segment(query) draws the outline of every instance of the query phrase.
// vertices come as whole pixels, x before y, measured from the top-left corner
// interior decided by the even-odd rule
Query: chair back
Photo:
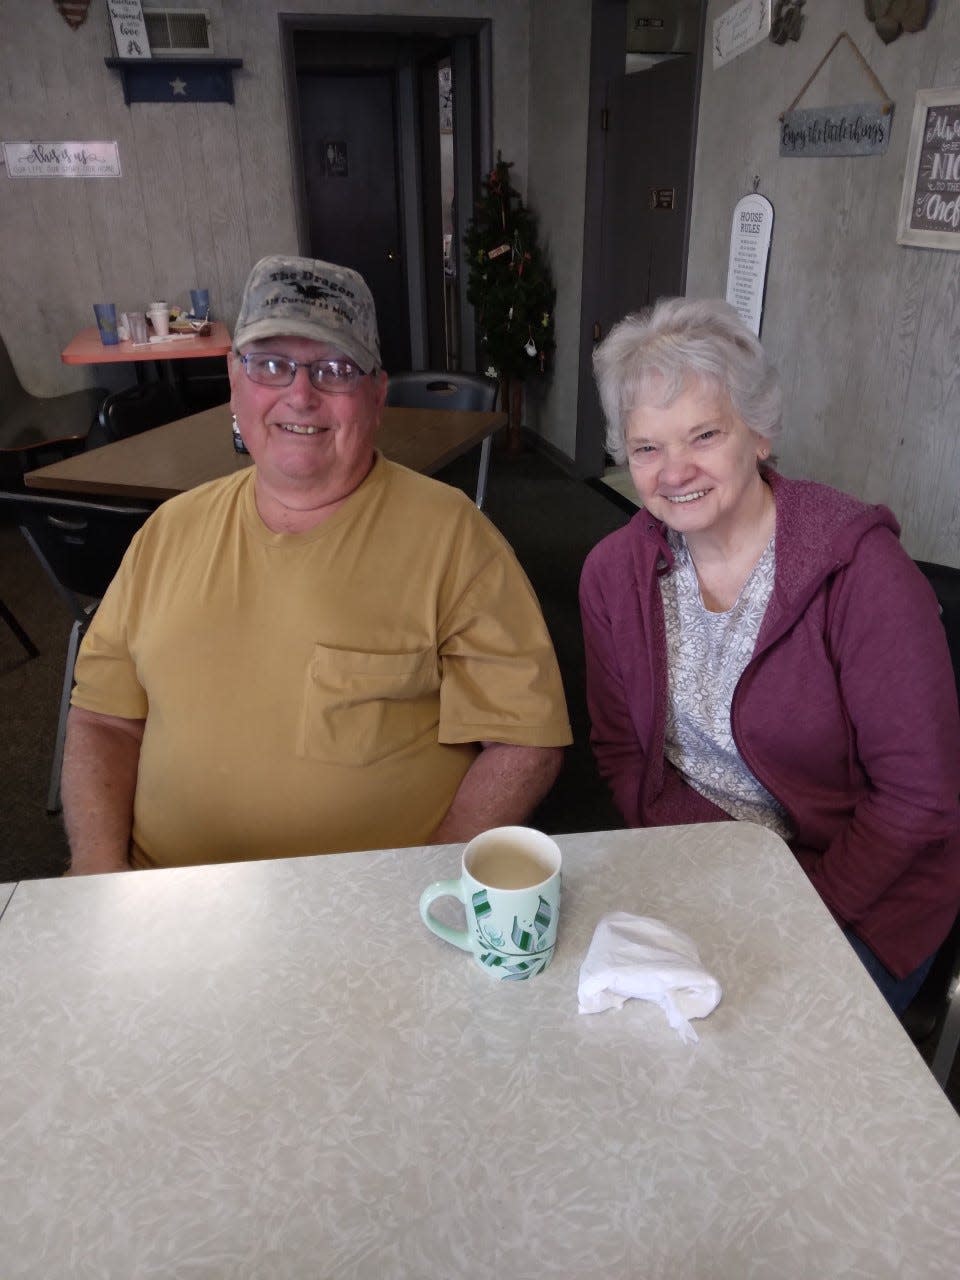
[[[201,357],[177,362],[185,368],[178,370],[178,386],[184,402],[185,414],[193,414],[229,402],[231,393],[226,358],[222,356],[212,357]]]
[[[958,690],[960,695],[960,569],[923,561],[916,561],[917,565],[927,578],[934,590],[940,605],[942,622],[944,626]]]
[[[16,372],[2,336],[0,336],[0,407],[4,413],[9,412],[15,404],[27,397]]]
[[[85,611],[77,596],[101,598],[112,579],[132,538],[155,508],[145,504],[119,506],[34,493],[0,492],[0,507],[9,511],[55,587],[76,619],[86,618]]]
[[[184,416],[182,407],[173,389],[165,382],[151,382],[131,386],[111,394],[103,401],[99,416],[100,431],[88,437],[88,448],[98,447],[160,426]]]
[[[931,1070],[941,1086],[945,1087],[960,1044],[960,913],[950,932],[936,954],[932,966],[919,991],[903,1017],[904,1026],[917,1045],[929,1045]],[[938,599],[958,691],[960,694],[960,569],[917,560],[918,567],[928,579]]]
[[[388,406],[398,407],[457,410],[490,411],[494,410],[499,383],[486,375],[427,371],[398,373],[389,377],[386,402]]]

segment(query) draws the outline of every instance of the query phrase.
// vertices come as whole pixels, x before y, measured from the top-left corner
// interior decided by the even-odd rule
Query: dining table
[[[230,407],[224,404],[28,472],[23,479],[28,488],[66,493],[162,501],[203,483],[250,466],[250,455],[238,454],[233,448]],[[482,444],[478,478],[477,501],[482,507],[492,435],[509,421],[506,413],[385,407],[376,442],[385,457],[430,476],[478,444]]]
[[[4,1280],[76,1280],[157,1276],[212,1280],[543,1277],[666,1280],[954,1279],[960,1254],[960,1120],[785,845],[766,828],[730,823],[557,835],[563,858],[559,937],[553,964],[526,982],[502,982],[421,925],[417,900],[430,882],[459,875],[459,844],[19,882],[0,915],[0,1230]],[[597,1015],[578,1013],[578,974],[599,919],[615,910],[661,921],[689,936],[723,991],[719,1006],[694,1024],[697,1042],[683,1042],[654,1002],[636,999]]]
[[[178,361],[228,355],[233,341],[226,325],[218,321],[208,321],[208,333],[173,333],[164,338],[153,335],[147,344],[136,344],[128,338],[110,346],[102,343],[97,325],[85,327],[78,331],[61,352],[61,361],[68,365],[83,365]]]

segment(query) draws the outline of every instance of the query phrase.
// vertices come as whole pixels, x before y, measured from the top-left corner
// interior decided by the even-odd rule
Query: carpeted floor
[[[553,834],[619,827],[620,820],[596,774],[587,742],[588,727],[583,690],[583,655],[577,603],[577,583],[584,558],[595,542],[627,521],[635,506],[607,486],[587,484],[568,475],[543,455],[530,451],[513,458],[494,452],[486,512],[513,545],[541,601],[563,672],[576,744],[567,753],[563,775],[530,823]],[[5,624],[0,626],[0,882],[54,876],[66,868],[67,848],[60,818],[44,813],[65,654],[71,619],[15,527],[0,523],[0,597],[24,626],[40,650],[39,658],[28,659]],[[447,468],[440,477],[473,493],[477,463],[475,452]],[[958,1058],[946,1092],[960,1113],[960,1062]]]

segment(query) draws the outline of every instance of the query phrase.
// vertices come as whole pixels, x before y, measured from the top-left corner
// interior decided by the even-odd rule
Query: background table
[[[68,365],[80,365],[182,360],[226,355],[231,349],[231,335],[223,322],[211,321],[211,333],[207,336],[172,337],[166,341],[152,342],[146,345],[135,345],[129,341],[123,341],[111,346],[102,344],[96,324],[80,330],[61,353],[61,361]]]
[[[212,479],[234,472],[250,464],[250,458],[233,450],[229,406],[223,405],[32,471],[24,477],[29,488],[160,501]],[[422,473],[432,474],[508,423],[505,413],[387,408],[376,442],[385,456]]]
[[[0,1221],[4,1280],[188,1275],[198,1280],[406,1277],[618,1277],[643,1280],[955,1277],[960,1240],[960,1122],[783,844],[763,829],[740,823],[564,837],[564,896],[556,961],[530,983],[500,984],[420,924],[416,901],[426,883],[455,873],[460,851],[451,846],[19,884],[0,924]],[[656,1007],[635,1001],[616,1013],[577,1015],[577,971],[599,916],[615,908],[656,916],[691,934],[725,989],[721,1005],[697,1026],[700,1043],[684,1046]]]

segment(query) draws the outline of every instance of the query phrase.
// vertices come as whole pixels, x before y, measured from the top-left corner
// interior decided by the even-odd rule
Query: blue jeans
[[[892,1009],[899,1018],[904,1013],[921,986],[932,964],[935,954],[929,957],[903,979],[896,978],[880,961],[873,951],[856,935],[850,930],[844,930],[845,936]]]

